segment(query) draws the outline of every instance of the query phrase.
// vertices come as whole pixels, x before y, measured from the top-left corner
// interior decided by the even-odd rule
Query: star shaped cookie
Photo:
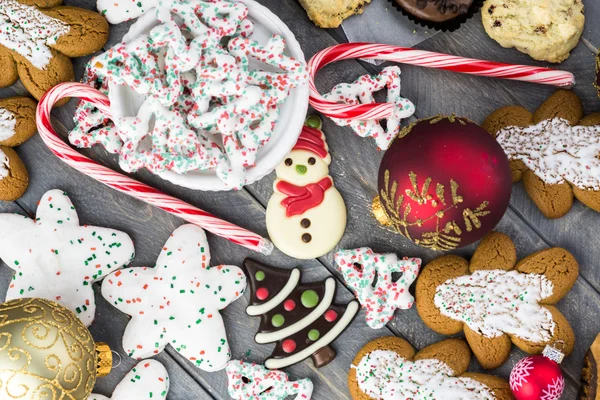
[[[134,258],[134,247],[131,238],[125,233],[111,229],[86,225],[80,226],[79,219],[75,208],[66,194],[59,190],[51,190],[44,194],[39,203],[35,220],[16,214],[0,214],[0,258],[15,272],[5,300],[30,297],[42,298],[58,302],[76,313],[87,327],[92,323],[95,313],[95,302],[92,284],[102,279],[111,272],[119,269],[128,264]]]
[[[241,268],[226,265],[210,266],[210,254],[205,232],[195,225],[184,225],[175,230],[163,248],[154,268],[142,267],[127,268],[110,275],[102,286],[102,295],[117,308],[132,317],[126,328],[123,338],[123,349],[133,358],[142,359],[158,354],[169,344],[201,370],[214,371],[224,368],[230,357],[230,352],[224,325],[219,311],[242,295],[246,286],[246,278]]]

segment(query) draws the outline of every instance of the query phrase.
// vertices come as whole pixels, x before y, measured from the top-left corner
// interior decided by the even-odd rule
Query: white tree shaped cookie
[[[395,253],[383,254],[375,253],[368,247],[359,248],[339,251],[335,256],[335,261],[347,285],[351,287],[362,306],[366,309],[366,322],[373,329],[383,328],[393,317],[396,309],[410,309],[414,302],[414,297],[410,294],[409,287],[416,280],[421,264],[421,258],[407,258],[399,260]],[[401,273],[397,280],[393,279],[393,273]]]
[[[97,394],[93,394],[88,397],[88,400],[155,400],[166,399],[169,388],[169,376],[164,366],[156,360],[148,359],[140,362],[130,371],[116,387],[111,398]]]
[[[296,400],[310,400],[313,392],[313,383],[308,379],[301,379],[297,381],[290,381],[287,374],[278,370],[270,370],[259,364],[246,362],[239,360],[233,360],[227,364],[226,370],[228,379],[228,391],[230,396],[236,400],[285,400],[294,395]]]
[[[343,83],[337,85],[328,93],[322,96],[329,101],[354,105],[375,103],[374,92],[387,88],[387,102],[396,104],[396,110],[393,116],[387,119],[387,126],[385,131],[378,120],[356,120],[332,118],[335,123],[341,126],[350,126],[360,137],[373,137],[378,147],[383,150],[387,149],[400,130],[400,124],[401,120],[409,117],[415,113],[415,106],[411,101],[402,97],[400,93],[401,87],[400,68],[396,66],[384,68],[377,76],[363,75],[351,84]]]
[[[162,250],[154,268],[142,267],[127,268],[110,275],[102,286],[102,295],[117,308],[132,317],[126,328],[123,338],[123,349],[133,358],[142,359],[158,354],[169,344],[201,370],[214,371],[224,368],[230,357],[230,351],[222,318],[219,311],[241,296],[246,286],[246,278],[241,268],[226,265],[210,266],[210,254],[206,235],[202,229],[194,225],[183,225],[174,231]]]
[[[111,229],[86,225],[80,226],[78,216],[75,208],[66,194],[59,190],[52,190],[45,193],[39,203],[35,220],[15,214],[0,214],[0,258],[16,272],[11,282],[6,296],[7,300],[29,297],[43,298],[57,302],[74,311],[87,327],[92,323],[95,313],[95,302],[92,284],[102,279],[113,271],[118,270],[129,263],[134,257],[134,247],[131,238],[125,233]]]

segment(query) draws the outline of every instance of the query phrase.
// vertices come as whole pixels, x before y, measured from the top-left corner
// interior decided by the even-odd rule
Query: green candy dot
[[[320,332],[318,330],[314,329],[313,329],[308,332],[308,336],[309,340],[314,341],[318,340],[320,336]]]
[[[318,116],[314,115],[310,115],[306,120],[306,125],[312,128],[319,129],[321,128],[322,121],[321,120]]]
[[[265,273],[262,271],[257,271],[255,274],[255,279],[258,281],[263,281],[265,278]]]
[[[277,314],[273,316],[271,321],[273,326],[276,327],[280,327],[285,323],[285,319],[282,314]]]
[[[311,308],[315,307],[318,303],[319,301],[319,297],[317,293],[313,290],[307,290],[302,293],[301,298],[301,302],[303,306],[307,308]]]

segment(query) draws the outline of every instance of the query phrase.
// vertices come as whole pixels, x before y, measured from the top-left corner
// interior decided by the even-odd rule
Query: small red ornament
[[[510,386],[516,400],[556,400],[560,398],[563,392],[565,382],[559,365],[565,355],[554,347],[546,346],[543,355],[536,355],[527,357],[523,359],[516,364],[511,373],[509,381]]]
[[[511,171],[504,151],[488,132],[476,124],[464,118],[439,116],[419,121],[403,130],[385,153],[379,169],[378,194],[373,203],[373,211],[380,222],[392,228],[419,245],[437,250],[449,250],[470,244],[480,239],[495,227],[506,211],[510,198],[512,184]]]

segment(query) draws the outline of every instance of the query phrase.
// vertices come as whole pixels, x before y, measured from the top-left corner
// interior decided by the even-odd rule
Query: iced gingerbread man
[[[269,234],[275,246],[287,255],[300,259],[310,259],[320,257],[334,248],[343,235],[346,224],[346,208],[342,197],[333,184],[328,167],[331,161],[325,136],[321,130],[321,120],[315,116],[309,116],[298,140],[290,153],[276,169],[277,177],[274,183],[274,193],[267,206],[266,221]]]

